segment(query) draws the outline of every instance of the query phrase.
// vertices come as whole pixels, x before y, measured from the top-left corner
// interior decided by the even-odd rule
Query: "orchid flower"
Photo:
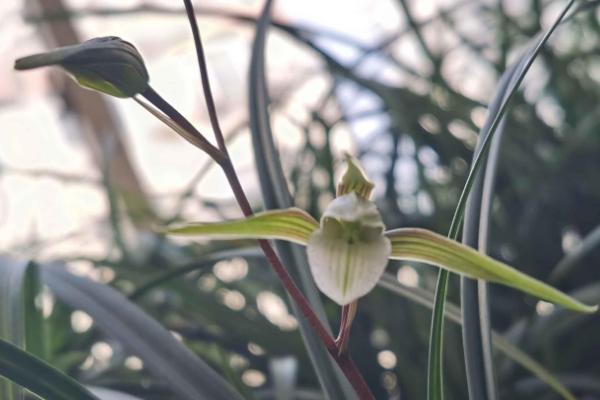
[[[347,157],[348,168],[338,186],[338,195],[326,208],[319,222],[303,210],[296,208],[263,212],[244,219],[214,223],[193,223],[168,228],[165,232],[170,234],[221,239],[281,239],[306,246],[311,272],[317,286],[326,296],[342,306],[351,305],[374,288],[384,271],[390,259],[424,262],[472,278],[503,284],[574,310],[584,312],[594,312],[597,307],[585,305],[554,288],[511,267],[452,240],[425,229],[415,228],[403,228],[386,231],[382,218],[375,204],[369,199],[373,186],[355,160]],[[142,57],[133,45],[117,37],[93,38],[81,44],[58,48],[48,52],[24,57],[16,61],[15,68],[21,70],[54,65],[62,67],[83,87],[119,97],[133,97],[138,94],[154,94],[149,85],[149,77]],[[168,122],[176,131],[216,159],[223,155],[189,124],[182,127],[176,123]],[[165,116],[155,113],[157,117],[165,120]],[[182,116],[178,122],[187,122]]]
[[[275,239],[288,241],[306,246],[310,270],[317,286],[322,293],[341,306],[349,305],[370,292],[383,274],[389,260],[399,260],[423,262],[475,279],[481,279],[509,286],[527,293],[576,311],[590,313],[596,311],[597,307],[584,304],[556,289],[505,264],[464,245],[428,230],[419,228],[405,228],[386,230],[376,204],[368,199],[373,187],[353,158],[347,158],[348,168],[338,187],[338,195],[326,208],[319,222],[306,212],[298,208],[266,211],[247,218],[214,223],[195,222],[167,228],[165,232],[172,235],[199,237],[227,240],[234,239]]]

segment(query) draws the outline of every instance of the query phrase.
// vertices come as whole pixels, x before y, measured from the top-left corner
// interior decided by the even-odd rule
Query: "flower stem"
[[[156,92],[151,88],[141,94],[179,127],[176,131],[189,141],[207,153],[222,168],[234,195],[244,215],[249,216],[253,214],[252,210],[229,155],[219,123],[215,105],[211,90],[203,48],[191,0],[183,0],[191,27],[196,49],[204,94],[211,123],[217,142],[218,148],[213,145],[182,115]],[[361,400],[375,400],[366,382],[351,358],[347,353],[340,352],[333,338],[329,333],[311,307],[308,301],[294,282],[269,242],[265,240],[259,240],[259,244],[265,255],[288,294],[293,300],[316,333],[332,357],[343,372]]]
[[[342,313],[339,331],[338,336],[335,340],[338,350],[338,354],[340,355],[344,354],[347,350],[348,344],[349,343],[351,327],[357,312],[358,301],[355,301],[342,307]]]

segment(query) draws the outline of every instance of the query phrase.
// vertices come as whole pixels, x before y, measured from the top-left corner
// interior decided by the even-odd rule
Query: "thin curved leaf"
[[[553,24],[535,46],[532,51],[526,52],[520,59],[519,64],[523,64],[518,73],[512,80],[500,106],[497,111],[489,117],[492,121],[489,126],[488,134],[482,139],[481,150],[476,156],[474,160],[454,213],[449,231],[448,237],[457,240],[467,198],[470,192],[481,165],[486,158],[491,143],[495,133],[508,109],[509,104],[516,93],[522,81],[541,50],[549,38],[564,18],[569,9],[573,6],[575,0],[570,0]],[[440,400],[444,398],[443,383],[443,313],[449,276],[449,272],[441,270],[438,279],[430,332],[428,374],[428,400]]]
[[[392,253],[390,258],[417,261],[432,264],[450,271],[476,279],[484,279],[491,282],[503,284],[520,290],[524,292],[555,303],[576,311],[590,313],[595,312],[599,307],[586,305],[556,289],[505,264],[489,257],[459,243],[425,229],[413,228],[404,228],[386,232],[386,236],[392,241]]]
[[[101,400],[142,400],[141,398],[133,396],[129,394],[109,389],[98,387],[88,386],[88,389]]]
[[[293,205],[293,200],[288,188],[284,172],[280,161],[278,149],[275,145],[270,124],[269,105],[269,97],[267,85],[265,61],[265,51],[268,30],[271,25],[270,17],[273,1],[267,0],[256,24],[256,31],[253,43],[248,83],[250,127],[255,161],[264,202],[267,209],[283,209]],[[293,301],[291,309],[298,320],[301,334],[324,395],[326,399],[335,400],[342,398],[352,400],[357,398],[356,394],[338,366],[334,362],[310,325]],[[306,297],[315,313],[320,319],[326,329],[330,330],[320,296],[309,270],[306,252],[298,246],[282,242],[276,242],[277,252]]]
[[[554,283],[559,281],[572,272],[574,268],[580,265],[580,261],[583,259],[594,250],[600,247],[600,224],[590,232],[573,250],[568,252],[553,269],[551,274],[549,280]]]
[[[38,290],[37,267],[31,262],[13,260],[0,256],[0,338],[8,341],[19,348],[26,349],[36,355],[43,357],[43,331],[41,321],[41,316],[35,305],[35,300]],[[18,400],[24,398],[24,392],[22,387],[10,382],[0,379],[0,398],[5,399]]]
[[[264,259],[264,254],[257,248],[242,249],[227,250],[222,252],[214,253],[186,265],[174,268],[165,272],[159,274],[155,277],[150,277],[148,281],[139,285],[128,297],[132,300],[138,299],[142,297],[151,290],[162,285],[175,278],[186,274],[190,272],[204,269],[212,266],[217,262],[225,259],[229,259],[235,257]]]
[[[61,264],[49,264],[42,267],[42,276],[44,281],[62,301],[76,309],[81,309],[91,316],[99,328],[122,344],[130,351],[142,359],[147,369],[158,378],[168,383],[172,391],[181,399],[197,400],[201,399],[212,400],[233,400],[242,398],[226,381],[203,361],[197,357],[156,321],[136,305],[112,288],[87,279],[70,274]]]
[[[76,381],[43,361],[11,344],[3,340],[0,340],[0,375],[5,377],[47,400],[100,400]]]
[[[191,223],[170,227],[164,231],[169,234],[184,236],[202,236],[217,239],[281,239],[304,245],[308,242],[309,237],[319,226],[318,222],[306,212],[296,207],[284,210],[276,210],[259,213],[247,218],[213,223]]]
[[[549,371],[541,364],[532,358],[500,334],[496,332],[492,331],[491,337],[493,346],[507,357],[533,374],[545,383],[566,400],[575,400],[575,396]],[[399,283],[395,277],[389,273],[385,273],[377,285],[394,293],[402,296],[416,303],[432,309],[434,304],[434,294],[422,288],[405,286]],[[444,311],[445,318],[459,325],[463,324],[460,307],[448,301]]]
[[[463,348],[465,359],[465,367],[468,389],[470,398],[493,400],[497,399],[498,395],[491,343],[491,324],[487,282],[483,280],[476,281],[466,277],[461,277],[460,293],[463,324],[462,328]],[[504,116],[497,129],[484,170],[477,174],[465,205],[464,226],[462,236],[462,243],[486,254],[492,203],[494,192],[494,186],[502,138],[506,124]],[[524,59],[504,72],[496,88],[496,92],[488,108],[488,118],[481,128],[473,158],[476,159],[482,151],[485,139],[490,133],[490,127],[493,122],[492,118],[497,112],[513,79],[523,66]]]

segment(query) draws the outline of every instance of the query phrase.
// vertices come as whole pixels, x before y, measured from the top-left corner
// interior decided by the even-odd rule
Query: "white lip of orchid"
[[[385,228],[381,217],[374,203],[359,197],[353,192],[346,195],[341,196],[332,201],[325,211],[321,219],[320,228],[310,235],[307,246],[307,251],[310,268],[316,283],[320,290],[340,305],[348,304],[363,296],[372,290],[383,273],[387,265],[391,250],[390,240],[382,234]]]

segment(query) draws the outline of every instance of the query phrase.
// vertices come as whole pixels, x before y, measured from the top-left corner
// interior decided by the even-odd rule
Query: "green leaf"
[[[8,341],[16,346],[30,351],[39,356],[44,357],[43,342],[43,327],[40,314],[35,305],[35,299],[39,288],[37,276],[37,269],[34,264],[24,261],[16,261],[1,257],[0,262],[0,338]],[[0,379],[0,398],[15,400],[24,398],[24,392],[22,388],[12,383]]]
[[[493,346],[507,357],[533,374],[553,389],[566,400],[575,400],[575,396],[548,370],[541,364],[535,360],[500,334],[496,332],[492,331],[492,342]],[[385,289],[402,296],[416,303],[432,309],[434,304],[434,294],[422,288],[404,286],[391,274],[385,272],[378,284],[378,285]],[[463,321],[459,307],[451,302],[446,303],[444,313],[445,318],[457,324],[461,325]]]
[[[204,237],[216,239],[281,239],[304,245],[308,242],[309,237],[319,226],[318,222],[306,212],[296,207],[284,210],[276,210],[259,213],[245,219],[233,220],[223,222],[207,223],[192,223],[166,228],[165,233],[174,235]]]
[[[281,163],[278,150],[275,145],[270,122],[269,101],[265,61],[265,51],[268,31],[273,22],[270,17],[273,1],[269,0],[265,3],[259,18],[256,22],[256,32],[252,47],[252,56],[250,62],[248,97],[248,112],[255,160],[264,203],[267,209],[284,209],[293,205],[293,201]],[[342,399],[352,400],[357,399],[355,392],[337,365],[332,359],[313,329],[296,304],[291,302],[293,312],[299,323],[300,332],[321,387],[324,398],[332,400]],[[275,243],[279,256],[306,297],[315,313],[320,319],[326,328],[330,330],[321,298],[311,275],[306,253],[300,246],[279,241]]]
[[[43,280],[57,296],[61,300],[75,309],[83,310],[93,318],[95,325],[109,336],[121,343],[128,351],[142,359],[147,370],[157,378],[167,383],[178,399],[187,400],[236,400],[242,398],[228,383],[207,364],[190,351],[159,323],[148,315],[140,308],[111,287],[71,274],[60,264],[46,264],[41,268]]]
[[[121,392],[110,389],[99,387],[88,386],[88,389],[101,400],[142,400],[141,398],[130,395],[126,393]]]
[[[476,279],[484,279],[491,282],[503,284],[520,290],[527,293],[576,311],[590,313],[595,312],[599,306],[586,305],[556,289],[505,264],[489,257],[459,243],[425,229],[413,228],[404,228],[386,232],[386,236],[392,241],[392,253],[391,258],[424,262]]]
[[[476,154],[453,216],[448,236],[452,239],[458,239],[462,219],[467,200],[476,178],[480,172],[480,167],[487,156],[488,151],[497,130],[503,120],[512,99],[515,95],[522,81],[541,50],[551,35],[562,21],[568,11],[574,5],[574,0],[570,0],[548,31],[537,42],[534,48],[526,52],[512,68],[505,72],[505,76],[516,73],[510,80],[510,84],[505,89],[506,93],[499,96],[503,100],[497,109],[490,111],[485,125],[489,127],[480,144],[480,152]],[[441,270],[439,274],[438,279],[430,333],[428,376],[428,400],[440,400],[444,398],[443,387],[443,364],[442,360],[443,338],[443,312],[449,275],[447,271]]]
[[[1,375],[13,381],[46,400],[100,400],[76,381],[43,361],[7,342],[0,339],[0,375]]]

